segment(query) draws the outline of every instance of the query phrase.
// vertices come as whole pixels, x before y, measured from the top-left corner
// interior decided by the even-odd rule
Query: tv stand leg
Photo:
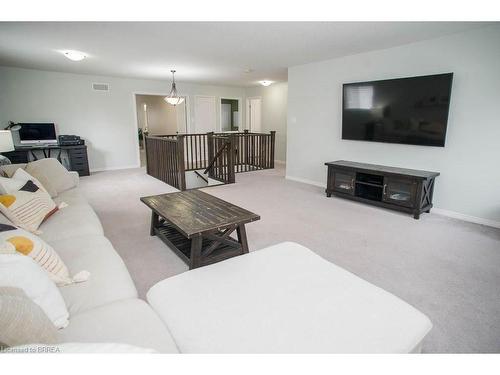
[[[326,192],[326,196],[329,197],[333,196],[332,195],[330,192]]]

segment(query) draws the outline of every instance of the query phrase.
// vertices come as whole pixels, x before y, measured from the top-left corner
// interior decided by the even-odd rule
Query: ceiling
[[[112,76],[170,80],[170,69],[178,70],[176,77],[178,81],[239,86],[255,86],[259,80],[287,81],[287,67],[374,50],[382,49],[486,26],[491,23],[468,22],[238,22],[0,22],[0,65],[66,72]],[[88,58],[79,62],[70,61],[57,51],[69,49],[88,53]]]

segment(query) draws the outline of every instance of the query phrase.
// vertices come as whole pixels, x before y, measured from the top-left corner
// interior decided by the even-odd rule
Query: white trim
[[[222,131],[222,101],[223,99],[230,100],[237,100],[238,102],[238,119],[239,124],[238,131],[242,132],[244,128],[242,114],[242,98],[240,97],[234,97],[223,96],[219,97],[219,122],[218,126],[221,133]]]
[[[140,165],[140,144],[138,134],[139,125],[138,121],[137,106],[137,95],[141,95],[143,94],[138,94],[134,92],[132,94],[133,111],[134,117],[134,121],[132,122],[133,126],[134,136],[134,142],[136,150],[136,163]],[[89,170],[92,174],[93,171],[95,170]],[[95,171],[103,171],[104,169],[102,170],[96,170]]]
[[[496,228],[500,228],[500,221],[498,221],[482,218],[477,217],[457,212],[439,208],[435,207],[430,212],[439,215],[457,219],[464,221],[473,223],[492,227]]]
[[[139,164],[124,166],[112,167],[98,168],[94,168],[90,169],[90,173],[98,172],[102,172],[118,170],[129,169],[133,169],[140,168],[140,163],[137,163]]]
[[[286,161],[278,160],[275,159],[274,162],[276,164],[286,165]]]
[[[483,225],[496,228],[500,228],[500,221],[497,221],[473,216],[449,210],[434,207],[431,209],[431,213],[452,218],[453,218],[467,222]],[[299,182],[324,188],[326,188],[326,184],[319,182],[307,179],[287,175],[284,177],[288,180]]]

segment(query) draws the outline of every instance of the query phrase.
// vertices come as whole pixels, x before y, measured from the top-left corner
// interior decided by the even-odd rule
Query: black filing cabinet
[[[87,148],[84,144],[80,146],[66,146],[65,149],[67,151],[70,170],[78,172],[80,176],[87,176],[90,174],[89,169],[88,159],[87,152]]]

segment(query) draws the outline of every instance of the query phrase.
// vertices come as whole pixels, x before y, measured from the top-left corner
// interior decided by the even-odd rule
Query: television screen
[[[444,147],[446,133],[453,73],[366,82],[343,84],[342,138],[349,140],[358,140]]]
[[[20,141],[23,143],[42,142],[57,142],[56,132],[54,123],[19,123],[21,127],[19,131]]]

